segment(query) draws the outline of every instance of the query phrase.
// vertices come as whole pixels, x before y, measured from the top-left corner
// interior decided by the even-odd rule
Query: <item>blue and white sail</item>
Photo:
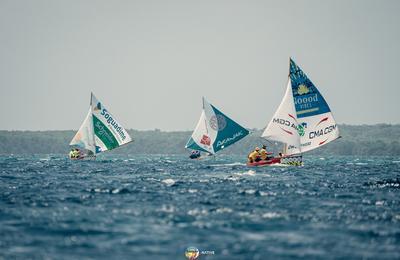
[[[290,58],[290,71],[286,93],[278,109],[269,123],[262,135],[263,138],[279,141],[287,144],[287,149],[286,154],[297,154],[315,149],[332,141],[339,137],[339,131],[336,122],[326,101],[316,87],[306,75],[294,61]]]
[[[185,148],[207,152],[211,154],[214,154],[220,150],[225,148],[237,142],[249,134],[249,131],[228,117],[219,110],[209,103],[208,103],[203,96],[203,109],[200,118],[192,135],[186,145]]]

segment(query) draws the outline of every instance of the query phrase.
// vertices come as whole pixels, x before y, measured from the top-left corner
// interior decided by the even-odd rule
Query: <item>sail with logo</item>
[[[82,159],[88,157],[94,157],[99,153],[117,148],[132,141],[131,137],[124,128],[106,108],[103,103],[99,102],[92,92],[91,94],[91,99],[88,113],[86,117],[78,131],[71,141],[70,144],[73,148],[70,154],[70,159]]]
[[[205,152],[210,154],[214,154],[223,149],[237,142],[249,134],[249,131],[228,117],[215,107],[212,105],[203,97],[203,109],[200,118],[194,131],[187,143],[185,147],[197,151]]]
[[[339,138],[339,130],[331,111],[326,101],[319,91],[307,76],[294,61],[290,58],[290,69],[286,91],[283,99],[273,117],[262,134],[263,138],[284,143],[284,156],[279,157],[276,161],[281,163],[296,164],[301,163],[301,153],[315,149]]]

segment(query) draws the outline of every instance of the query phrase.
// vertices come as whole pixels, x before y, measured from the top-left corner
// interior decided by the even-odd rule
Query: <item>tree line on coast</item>
[[[309,153],[319,155],[358,155],[362,156],[367,155],[400,155],[400,125],[380,124],[375,125],[339,125],[341,138]],[[0,154],[64,154],[68,153],[70,149],[68,145],[75,133],[75,130],[65,130],[63,131],[0,131]],[[121,154],[187,154],[188,152],[184,147],[191,134],[191,131],[181,131],[167,132],[156,129],[146,131],[128,130],[129,134],[133,137],[134,142],[112,151],[112,153]],[[260,146],[265,143],[269,149],[279,153],[280,146],[279,144],[268,142],[260,137],[262,130],[252,129],[251,134],[237,143],[220,152],[224,154],[246,155],[256,146]]]

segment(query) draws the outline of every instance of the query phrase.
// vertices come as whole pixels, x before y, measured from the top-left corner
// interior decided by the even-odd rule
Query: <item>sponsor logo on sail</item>
[[[104,128],[104,124],[99,121],[96,121],[96,124],[94,125],[96,130],[96,134],[99,136],[100,136],[109,143],[114,143],[115,138],[112,135],[110,131],[108,131]]]
[[[200,141],[200,143],[205,145],[210,146],[211,142],[211,140],[209,136],[205,135],[203,135]]]
[[[297,93],[300,95],[308,94],[310,91],[308,87],[306,85],[302,84],[298,86]]]
[[[94,111],[100,111],[101,109],[101,104],[99,101],[95,107],[94,106]]]
[[[232,142],[238,138],[242,136],[243,136],[243,132],[241,131],[240,131],[236,133],[231,137],[226,138],[217,142],[217,147],[222,147],[222,148],[227,144]]]
[[[297,129],[298,133],[301,137],[305,135],[305,128],[307,128],[307,123],[304,122],[300,124],[297,126]]]
[[[334,125],[330,125],[328,126],[315,131],[311,131],[309,134],[309,139],[314,139],[314,138],[322,136],[330,133],[336,129],[337,127],[337,125],[335,123]]]
[[[220,131],[224,129],[226,127],[227,123],[225,117],[222,115],[218,114],[218,115],[215,116],[215,115],[211,117],[209,122],[212,129],[217,130],[215,131]]]
[[[103,108],[100,114],[104,117],[109,125],[111,125],[114,129],[119,135],[123,141],[126,139],[125,132],[123,127],[118,125],[118,124],[115,120],[108,112],[105,108]]]
[[[314,102],[318,102],[318,95],[316,92],[314,95],[310,95],[306,96],[296,97],[294,101],[295,105],[300,105],[309,103]]]
[[[296,130],[297,130],[297,128],[296,124],[293,123],[288,120],[279,118],[273,118],[273,123],[275,123],[286,126],[290,127]]]

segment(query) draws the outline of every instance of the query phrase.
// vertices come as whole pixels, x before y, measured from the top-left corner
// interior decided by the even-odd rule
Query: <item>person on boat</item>
[[[200,157],[201,155],[200,151],[196,150],[193,150],[190,155],[189,157],[192,159],[196,159]]]
[[[70,154],[70,158],[72,159],[76,159],[80,157],[81,155],[80,150],[76,148],[75,148],[71,150]]]
[[[266,149],[266,145],[263,145],[261,150],[260,151],[260,156],[261,160],[267,160],[268,156],[268,154]]]
[[[69,152],[69,156],[71,159],[74,158],[75,154],[74,156],[74,149],[73,149]]]
[[[261,151],[260,149],[260,154],[261,160],[267,160],[273,158],[272,153],[267,152],[266,145],[263,145]]]
[[[255,150],[248,155],[248,159],[250,163],[257,162],[261,160],[260,153],[260,148],[258,147],[256,147]]]

